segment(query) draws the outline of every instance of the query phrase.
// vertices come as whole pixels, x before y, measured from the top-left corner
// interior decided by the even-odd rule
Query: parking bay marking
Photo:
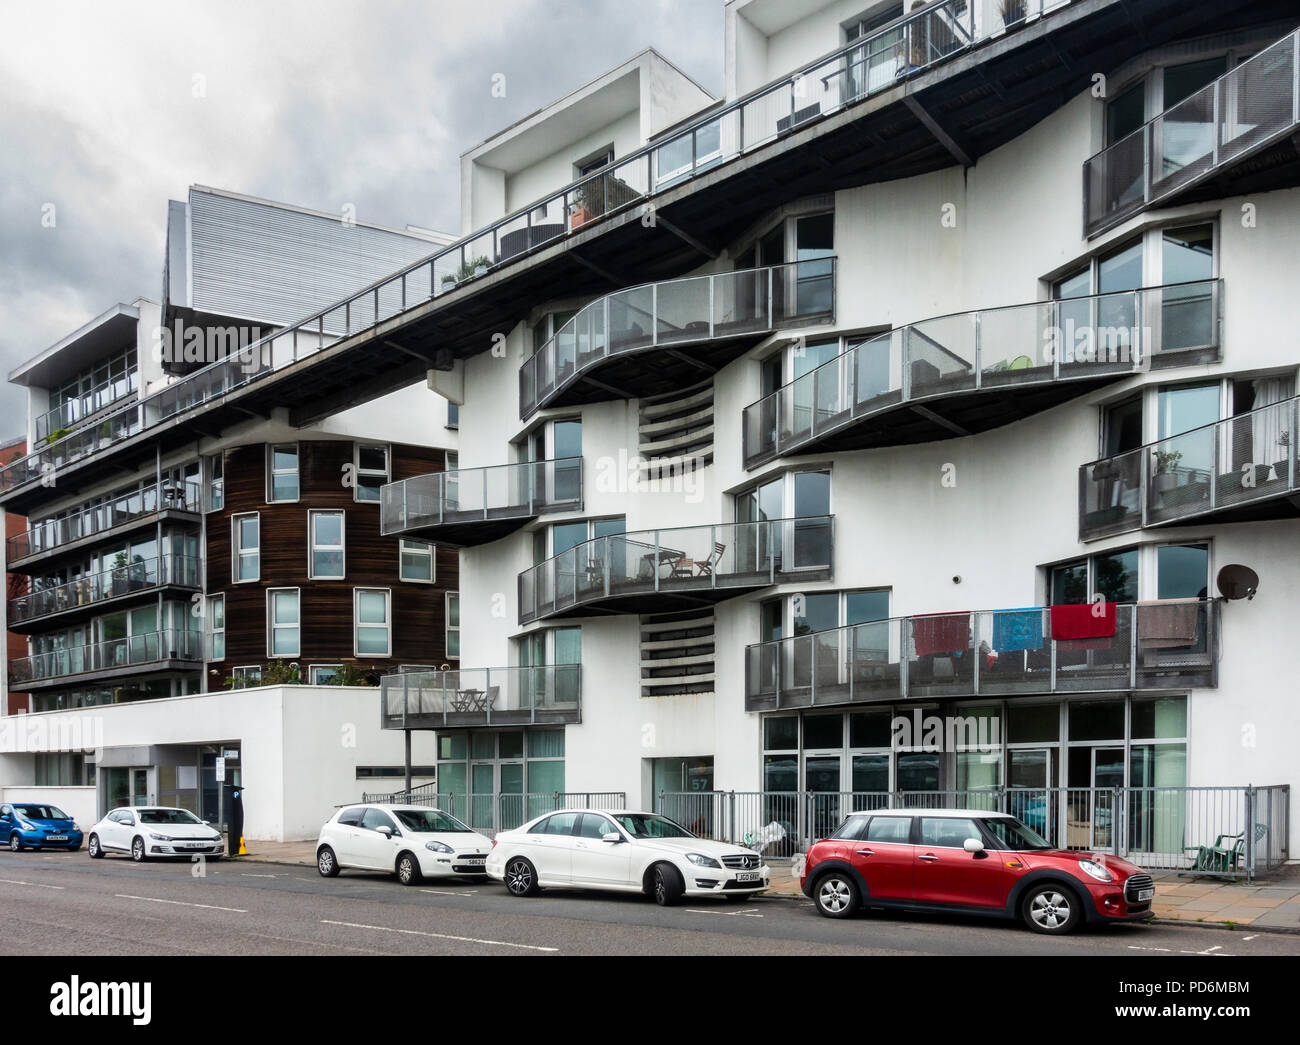
[[[741,916],[753,918],[760,918],[764,917],[761,913],[757,913],[756,909],[751,908],[736,910],[719,910],[697,909],[687,909],[687,913],[711,914],[725,916]]]
[[[434,895],[457,897],[466,896],[473,896],[477,895],[477,890],[462,891],[458,891],[431,889],[420,889],[421,892]]]
[[[322,924],[379,931],[461,942],[465,942],[558,954],[558,948],[491,940],[373,925],[330,920],[321,920]]]
[[[240,909],[158,898],[153,898],[127,894],[115,894],[115,898],[121,898],[175,905],[187,906],[195,908],[215,910],[233,913],[248,913],[247,909]]]
[[[40,883],[33,883],[25,881],[4,879],[0,879],[0,883],[40,888],[44,888],[58,890],[62,890],[66,887]]]

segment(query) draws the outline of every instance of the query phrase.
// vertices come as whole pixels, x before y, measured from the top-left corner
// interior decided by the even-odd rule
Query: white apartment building
[[[459,545],[463,639],[460,671],[384,679],[387,725],[438,731],[440,792],[461,797],[484,826],[501,825],[515,793],[612,792],[712,831],[733,789],[750,802],[749,828],[780,820],[793,837],[815,836],[855,802],[1011,790],[1031,823],[1071,844],[1114,845],[1178,858],[1193,840],[1192,788],[1295,784],[1293,686],[1285,658],[1299,583],[1295,441],[1299,347],[1289,315],[1300,215],[1295,138],[1300,105],[1294,13],[1279,4],[917,3],[730,0],[726,6],[726,99],[656,136],[628,141],[573,114],[580,91],[526,121],[552,151],[509,175],[536,203],[506,191],[507,214],[468,203],[460,257],[484,255],[474,281],[411,317],[412,330],[514,290],[512,322],[455,344],[456,364],[430,380],[464,407],[458,473],[410,480],[385,490],[384,530]],[[916,712],[995,724],[993,745],[897,744],[893,720]],[[1283,857],[1294,818],[1279,787],[1255,803],[1254,845]],[[509,148],[510,130],[466,154],[462,200],[482,198],[476,157]],[[1256,571],[1259,593],[1248,600],[1223,575],[1230,563]],[[489,251],[533,229],[528,258]],[[605,218],[592,222],[585,200],[605,201]]]

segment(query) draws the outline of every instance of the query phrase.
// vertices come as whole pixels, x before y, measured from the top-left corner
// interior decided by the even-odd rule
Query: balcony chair
[[[1199,846],[1185,847],[1185,853],[1195,853],[1195,860],[1192,867],[1180,872],[1180,874],[1215,873],[1235,872],[1239,860],[1244,858],[1246,846],[1245,839],[1245,831],[1232,835],[1219,835],[1212,846]],[[1256,845],[1268,835],[1268,825],[1256,823],[1254,827],[1254,840]]]
[[[715,567],[725,552],[726,544],[715,542],[712,554],[705,560],[696,563],[697,573],[698,576],[713,576]]]

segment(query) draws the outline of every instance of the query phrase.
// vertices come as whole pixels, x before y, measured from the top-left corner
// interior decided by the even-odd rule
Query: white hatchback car
[[[115,808],[87,831],[87,851],[91,858],[98,859],[110,852],[129,853],[134,861],[140,862],[149,857],[180,857],[200,855],[217,860],[223,852],[223,838],[216,828],[184,808],[142,806]]]
[[[541,816],[514,830],[499,833],[486,865],[487,875],[504,883],[514,896],[531,896],[541,887],[589,888],[649,894],[662,906],[673,905],[684,896],[720,895],[731,898],[745,898],[769,888],[769,870],[758,853],[744,847],[702,839],[667,818],[654,813],[585,809],[560,811]]]
[[[335,877],[342,868],[395,873],[403,885],[416,885],[426,877],[482,876],[491,841],[441,810],[424,806],[374,804],[349,806],[340,809],[321,829],[316,850],[318,872],[325,877]]]

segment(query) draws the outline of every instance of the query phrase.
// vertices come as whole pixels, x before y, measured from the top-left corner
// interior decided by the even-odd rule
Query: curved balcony
[[[202,637],[200,632],[169,630],[137,635],[38,654],[9,661],[8,677],[10,688],[21,693],[37,688],[51,688],[73,679],[80,682],[170,670],[198,670],[202,665]]]
[[[515,531],[542,514],[582,510],[583,502],[583,458],[574,457],[427,474],[383,486],[381,497],[381,534],[425,539],[453,547],[472,547],[492,542]]]
[[[967,435],[996,428],[1142,370],[1207,362],[1219,359],[1222,280],[1210,280],[975,311],[934,318],[871,337],[744,409],[744,463],[748,469],[787,454],[905,445]]]
[[[1176,690],[1217,685],[1218,601],[1184,600],[1115,605],[1111,635],[1079,639],[1053,638],[1051,607],[935,614],[894,618],[755,644],[746,648],[746,711],[759,711],[933,698],[1128,691]]]
[[[698,382],[705,374],[714,372],[779,328],[833,321],[835,301],[835,258],[710,274],[628,288],[600,298],[583,308],[520,367],[520,416],[526,418],[541,408],[663,393]]]
[[[388,674],[381,679],[381,727],[387,729],[440,729],[498,725],[570,723],[581,722],[581,665],[573,664],[407,672]]]
[[[1295,150],[1287,141],[1300,126],[1300,29],[1250,58],[1084,162],[1085,233],[1092,237],[1149,208],[1197,199],[1196,188],[1212,181],[1205,193],[1214,198],[1295,185],[1297,181]],[[1270,161],[1262,156],[1276,145],[1280,148]]]
[[[1128,451],[1080,467],[1080,539],[1085,541],[1147,527],[1176,524],[1190,520],[1228,522],[1300,517],[1300,477],[1295,434],[1300,433],[1300,397],[1294,397]]]
[[[63,584],[39,590],[8,600],[8,623],[12,630],[29,631],[32,624],[56,616],[90,615],[100,610],[105,603],[153,593],[164,588],[198,589],[201,585],[200,560],[190,556],[169,555],[136,560],[97,574],[91,574]]]
[[[833,516],[656,529],[601,537],[586,541],[518,575],[519,614],[521,623],[556,617],[612,613],[634,614],[696,608],[790,580],[827,580],[833,568]]]
[[[124,534],[169,518],[178,518],[198,523],[201,505],[199,484],[186,482],[179,487],[168,479],[160,483],[129,492],[110,502],[99,504],[70,515],[32,523],[28,530],[8,538],[6,543],[8,568],[12,571],[79,549],[88,544]]]

